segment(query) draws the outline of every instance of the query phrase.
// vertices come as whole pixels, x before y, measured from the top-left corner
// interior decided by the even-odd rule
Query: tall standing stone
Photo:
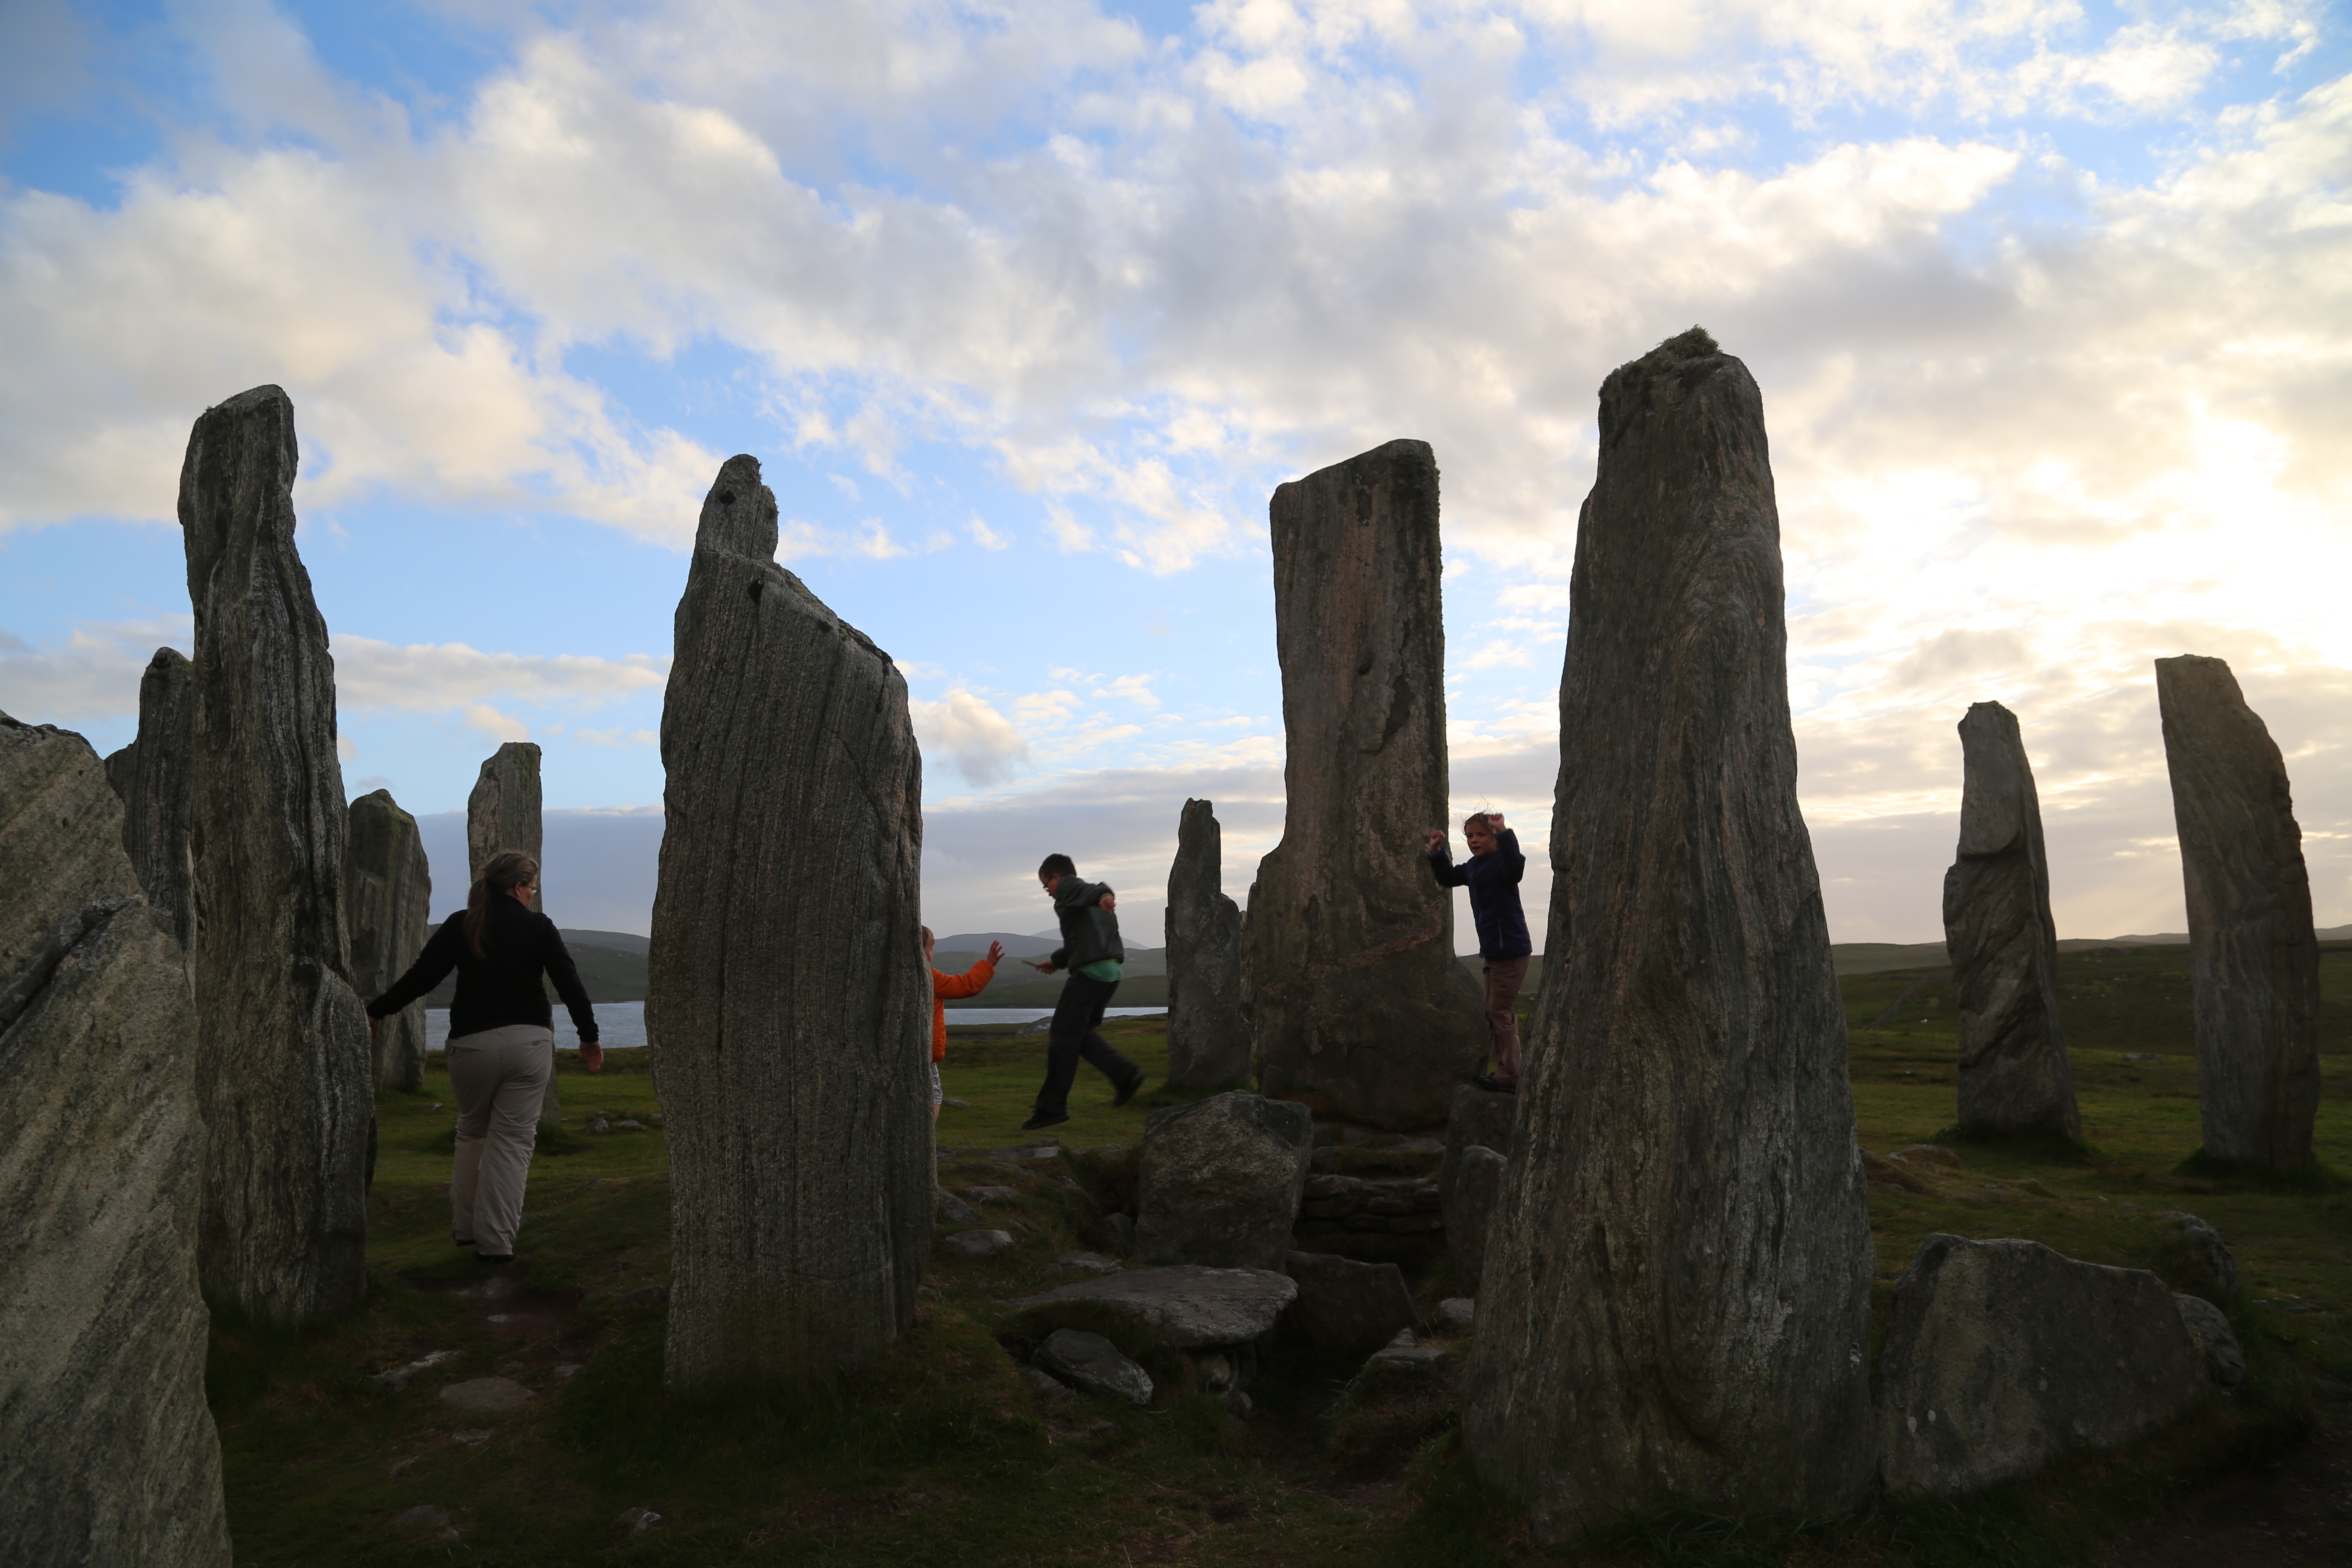
[[[490,858],[502,851],[520,851],[538,861],[542,860],[541,748],[531,742],[507,742],[483,763],[467,803],[468,885],[478,879]],[[561,1120],[559,1076],[551,1070],[539,1111],[539,1124],[552,1129]],[[542,910],[543,889],[534,890],[530,907],[535,913]]]
[[[1242,918],[1238,906],[1222,890],[1221,830],[1210,800],[1187,800],[1181,816],[1178,848],[1170,873],[1164,926],[1170,1004],[1168,1025],[1168,1084],[1175,1089],[1221,1089],[1249,1079],[1252,1071],[1250,1026],[1241,1009]]]
[[[1997,701],[1972,704],[1958,728],[1963,743],[1964,786],[1957,858],[1944,882],[1943,913],[1959,1023],[1958,1088],[1959,1123],[1965,1131],[2000,1137],[2080,1138],[2080,1121],[2059,1012],[2054,927],[2049,906],[2048,871],[2033,776],[2015,716]]]
[[[1796,796],[1797,762],[1788,704],[1780,545],[1759,392],[1745,366],[1696,328],[1614,372],[1601,388],[1599,468],[1578,531],[1561,700],[1561,766],[1552,826],[1551,951],[1533,1026],[1515,1142],[1493,1220],[1465,1391],[1465,1445],[1479,1474],[1526,1500],[1539,1537],[1562,1540],[1614,1516],[1686,1504],[1717,1511],[1833,1512],[1864,1495],[1874,1461],[1866,1364],[1873,1254],[1845,1061],[1845,1032],[1815,866]]]
[[[190,961],[197,1007],[199,1110],[209,1139],[198,1256],[206,1295],[256,1320],[290,1325],[311,1321],[357,1301],[363,1287],[366,1163],[373,1120],[372,1053],[362,1005],[349,980],[342,907],[344,801],[336,742],[334,676],[327,633],[297,550],[290,491],[299,460],[291,402],[278,386],[257,387],[207,411],[194,423],[178,496],[194,618],[192,838],[196,931]]]
[[[173,647],[159,648],[142,677],[139,731],[131,743],[106,758],[106,773],[124,808],[123,845],[152,907],[185,949],[194,939],[190,831],[193,795],[191,733],[194,708],[193,665]]]
[[[1447,782],[1437,468],[1428,444],[1402,438],[1276,489],[1269,509],[1286,743],[1285,837],[1261,862],[1245,927],[1246,970],[1261,1090],[1270,1096],[1318,1095],[1340,1116],[1391,1124],[1431,1124],[1445,1117],[1454,1084],[1475,1076],[1488,1044],[1477,989],[1454,960],[1451,896],[1428,872],[1423,836],[1447,820]]]
[[[360,994],[372,999],[388,989],[419,956],[430,933],[431,876],[415,818],[397,805],[388,790],[377,790],[351,803],[346,840],[346,907],[352,977]],[[375,1079],[383,1086],[413,1092],[421,1089],[426,1042],[425,1004],[421,1001],[383,1019],[375,1041]]]
[[[204,1394],[208,1320],[196,1280],[195,1231],[203,1133],[194,1108],[192,1005],[184,951],[142,895],[122,845],[122,810],[97,758],[81,736],[0,716],[0,1257],[6,1258],[0,1306],[0,1561],[12,1564],[183,1563],[228,1568],[218,1438]]]
[[[675,1392],[802,1384],[875,1359],[910,1320],[930,1232],[933,1181],[929,1076],[930,985],[919,942],[920,763],[903,679],[887,656],[774,562],[778,508],[751,456],[725,463],[703,506],[687,587],[678,607],[662,731],[667,819],[652,928],[647,1024],[668,1131],[674,1257],[665,1382]]]
[[[2216,1159],[2283,1170],[2310,1163],[2320,1080],[2317,1049],[2318,967],[2307,875],[2282,755],[2260,717],[2248,707],[2227,663],[2217,658],[2183,656],[2155,660],[2158,700],[2184,875],[2205,1153]]]

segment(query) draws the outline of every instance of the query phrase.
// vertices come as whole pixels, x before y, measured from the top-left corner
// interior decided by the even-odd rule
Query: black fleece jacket
[[[429,994],[454,967],[458,979],[449,1020],[450,1038],[517,1024],[551,1026],[551,1009],[541,977],[550,978],[566,1004],[583,1045],[597,1042],[598,1033],[591,1005],[552,920],[508,895],[490,898],[481,957],[475,956],[466,940],[463,910],[445,920],[411,969],[366,1008],[371,1016],[383,1018]]]

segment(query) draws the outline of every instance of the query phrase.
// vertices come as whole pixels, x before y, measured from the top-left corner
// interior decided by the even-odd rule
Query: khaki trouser
[[[1485,1008],[1496,1061],[1496,1079],[1502,1083],[1515,1085],[1520,1075],[1521,1062],[1519,1036],[1516,1019],[1516,1004],[1530,963],[1528,955],[1510,959],[1487,962],[1485,966]]]
[[[541,1100],[552,1073],[553,1037],[551,1028],[538,1026],[509,1026],[452,1038],[446,1043],[448,1069],[459,1113],[451,1192],[453,1236],[459,1241],[473,1240],[481,1257],[511,1255],[520,1221]]]

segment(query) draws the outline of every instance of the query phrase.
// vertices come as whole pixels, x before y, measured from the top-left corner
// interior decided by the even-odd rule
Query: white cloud
[[[1004,782],[1029,752],[1021,732],[988,702],[961,687],[951,688],[939,702],[909,699],[910,716],[927,756],[944,759],[971,784],[985,787]]]
[[[485,652],[465,644],[395,645],[344,633],[332,637],[339,704],[346,708],[445,711],[496,700],[535,704],[564,703],[588,710],[666,686],[670,660],[666,656],[635,655],[617,659],[579,655],[545,656]]]
[[[481,731],[499,742],[521,742],[530,740],[530,732],[528,725],[486,703],[468,704],[462,711],[467,727]]]

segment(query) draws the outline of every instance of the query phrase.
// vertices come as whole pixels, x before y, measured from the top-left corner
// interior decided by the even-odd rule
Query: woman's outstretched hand
[[[604,1049],[599,1042],[583,1042],[580,1047],[580,1057],[584,1069],[593,1074],[600,1071],[604,1062]]]

